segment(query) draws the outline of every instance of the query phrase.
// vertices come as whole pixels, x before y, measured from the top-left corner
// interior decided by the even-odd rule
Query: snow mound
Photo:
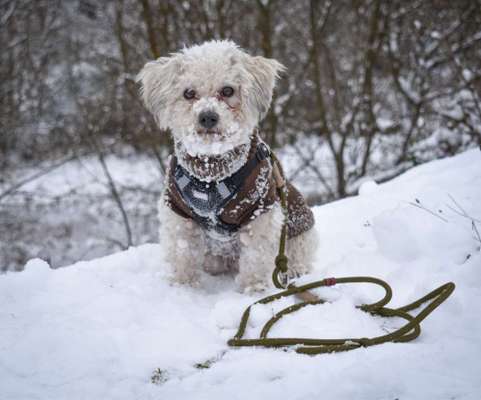
[[[305,282],[329,276],[372,275],[386,280],[394,287],[393,308],[408,303],[447,281],[455,281],[457,288],[451,298],[424,321],[422,334],[417,340],[404,344],[387,344],[349,352],[311,357],[272,349],[229,349],[225,341],[235,333],[242,310],[259,297],[238,293],[230,277],[206,277],[202,290],[169,284],[169,266],[164,263],[162,245],[145,245],[93,261],[77,263],[67,268],[52,270],[44,261],[37,259],[28,262],[24,272],[0,275],[0,399],[264,399],[477,399],[481,398],[481,341],[481,251],[481,153],[476,149],[452,158],[424,164],[385,184],[377,185],[371,181],[361,186],[360,195],[313,209],[320,238],[315,272],[300,281]],[[399,326],[399,321],[374,318],[354,308],[355,304],[376,301],[382,294],[378,288],[367,285],[343,285],[318,291],[331,302],[321,306],[312,306],[285,318],[273,329],[272,336],[336,337],[377,335]],[[254,307],[247,336],[254,337],[275,310],[291,304],[292,299],[284,299],[277,304]],[[207,360],[216,360],[209,368],[195,367]],[[157,386],[151,382],[152,373],[157,369]]]

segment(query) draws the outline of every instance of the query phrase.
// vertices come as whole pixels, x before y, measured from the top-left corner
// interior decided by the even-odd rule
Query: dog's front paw
[[[218,255],[213,255],[208,253],[205,256],[203,264],[203,270],[209,274],[216,275],[233,272],[238,272],[239,268],[238,264],[238,260],[235,256],[231,257],[227,257]]]
[[[197,271],[191,270],[174,270],[174,274],[170,277],[170,281],[172,284],[176,284],[187,285],[193,287],[200,287],[200,275]]]
[[[255,284],[253,284],[244,288],[243,292],[248,295],[253,294],[264,291],[268,288],[268,285],[264,283],[259,282]]]
[[[229,272],[229,264],[226,258],[218,255],[206,254],[204,259],[203,266],[203,270],[207,273],[211,275],[217,275]]]
[[[266,279],[261,279],[260,277],[257,279],[251,275],[246,276],[239,274],[235,279],[235,280],[240,292],[247,294],[251,294],[259,292],[266,290],[269,286]]]

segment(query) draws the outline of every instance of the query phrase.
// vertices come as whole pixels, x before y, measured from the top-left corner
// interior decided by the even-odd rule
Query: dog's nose
[[[210,129],[216,126],[218,122],[219,118],[219,116],[216,112],[212,111],[204,111],[199,114],[199,118],[198,119],[201,126],[207,129]]]

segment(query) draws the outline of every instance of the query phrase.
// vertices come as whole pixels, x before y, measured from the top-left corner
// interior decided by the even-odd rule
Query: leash
[[[235,347],[251,346],[293,348],[298,353],[311,355],[352,350],[362,347],[366,347],[389,342],[407,342],[416,339],[421,333],[421,322],[449,297],[456,287],[452,281],[444,284],[426,295],[403,307],[395,308],[386,307],[392,297],[392,290],[388,283],[378,278],[363,276],[335,278],[329,278],[298,286],[288,283],[288,259],[285,253],[285,249],[287,238],[287,219],[288,211],[287,204],[286,183],[280,163],[276,156],[271,152],[271,157],[273,161],[273,172],[284,217],[279,244],[279,249],[275,261],[275,266],[272,276],[272,280],[276,288],[284,290],[276,294],[265,297],[250,305],[243,313],[237,332],[233,338],[228,341],[228,345]],[[308,305],[321,304],[327,302],[308,291],[320,287],[351,283],[368,283],[378,285],[384,289],[386,295],[380,300],[371,304],[363,304],[356,307],[373,315],[384,317],[400,317],[407,321],[403,326],[388,334],[375,337],[323,339],[309,338],[269,338],[268,334],[272,327],[284,316],[297,311]],[[243,339],[252,307],[258,304],[267,304],[282,298],[294,295],[303,300],[280,311],[265,323],[258,339]],[[414,317],[409,312],[428,302],[427,306]]]

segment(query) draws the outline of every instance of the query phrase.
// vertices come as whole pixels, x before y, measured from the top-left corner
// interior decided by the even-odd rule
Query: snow
[[[455,157],[422,165],[385,184],[367,181],[360,186],[360,195],[314,208],[320,239],[315,272],[300,281],[306,282],[329,276],[371,275],[387,280],[393,287],[392,307],[404,305],[448,281],[456,282],[455,294],[423,322],[421,337],[410,343],[391,343],[347,352],[310,357],[289,351],[256,348],[230,349],[225,343],[235,333],[243,308],[266,294],[248,295],[238,293],[231,277],[204,277],[204,287],[196,289],[169,283],[169,267],[163,260],[162,244],[148,244],[106,257],[54,270],[44,261],[35,259],[28,262],[24,272],[0,275],[0,400],[27,399],[282,399],[477,399],[481,398],[481,343],[479,339],[481,331],[481,244],[473,226],[481,231],[481,152],[472,150]],[[374,301],[382,296],[381,289],[367,285],[340,285],[318,291],[329,303],[318,306],[311,306],[283,319],[272,331],[272,336],[305,336],[320,337],[373,336],[395,328],[402,322],[375,318],[354,308],[354,304]],[[254,307],[247,336],[253,338],[273,312],[270,305]],[[151,383],[151,376],[158,367],[162,376],[158,384]],[[278,309],[292,303],[292,299],[284,299],[272,307]],[[194,365],[214,360],[210,368],[200,369]]]
[[[182,144],[188,154],[194,157],[196,156],[209,155],[221,155],[239,146],[247,144],[249,141],[249,136],[247,132],[237,128],[237,126],[233,125],[228,128],[223,135],[217,134],[208,134],[200,135],[194,130],[189,128],[186,132],[189,132],[182,137]]]
[[[92,195],[108,192],[108,185],[103,171],[101,165],[95,157],[84,157],[72,161],[53,171],[42,179],[33,180],[22,187],[23,190],[33,196],[43,197],[41,196],[54,197],[66,196],[72,192],[80,192]],[[114,156],[109,156],[105,158],[110,172],[118,185],[143,187],[154,187],[163,180],[158,166],[152,160],[147,157],[126,157],[122,158]],[[17,179],[22,179],[21,175],[30,175],[32,172],[23,172]]]
[[[187,58],[187,60],[192,59],[197,59],[201,58],[218,60],[222,57],[227,53],[229,54],[233,49],[239,49],[239,46],[231,40],[214,40],[207,42],[200,45],[193,45],[189,47],[183,47],[182,52]]]
[[[230,141],[225,141],[226,137],[222,137],[218,135],[201,135],[192,134],[187,136],[181,141],[176,142],[176,153],[180,164],[193,175],[203,182],[211,182],[217,180],[222,180],[230,176],[237,171],[246,163],[250,148],[249,143],[238,141],[239,146],[232,146],[232,143],[226,146],[222,146],[224,142],[229,143]],[[201,166],[189,159],[189,156],[195,157],[203,161]],[[216,162],[209,161],[211,157],[215,158]],[[197,148],[199,153],[189,149]],[[205,141],[205,146],[200,143]],[[193,142],[189,138],[195,138]],[[194,141],[198,144],[193,146]],[[215,149],[220,150],[217,154]],[[218,167],[220,161],[222,166]],[[238,133],[236,135],[240,137]]]

